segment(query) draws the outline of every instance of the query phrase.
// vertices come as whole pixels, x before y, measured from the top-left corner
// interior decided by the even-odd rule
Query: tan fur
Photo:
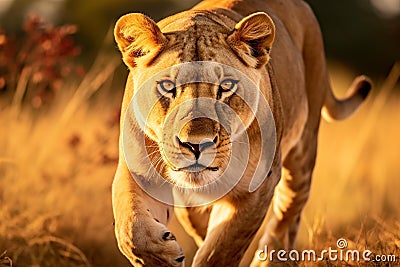
[[[129,103],[135,92],[150,76],[176,64],[194,61],[213,61],[234,67],[242,72],[259,85],[271,108],[275,121],[277,136],[276,152],[270,175],[255,192],[248,192],[250,180],[258,162],[260,153],[260,132],[264,129],[254,119],[249,109],[234,95],[227,95],[224,100],[245,120],[250,122],[247,131],[250,142],[250,159],[243,177],[234,189],[221,199],[201,208],[176,208],[176,213],[185,228],[199,246],[192,266],[238,266],[246,250],[262,223],[272,198],[273,214],[260,242],[261,249],[265,244],[280,248],[293,247],[302,209],[307,200],[315,161],[321,109],[324,108],[327,118],[342,119],[351,114],[366,97],[371,86],[367,77],[356,78],[347,99],[337,101],[331,90],[327,72],[320,29],[314,15],[308,5],[299,0],[205,0],[191,10],[174,15],[161,21],[156,25],[151,19],[140,14],[126,15],[119,20],[115,28],[115,37],[124,59],[130,71],[123,101],[121,123],[125,117]],[[131,175],[139,177],[146,176],[147,167],[139,164],[141,158],[147,156],[144,144],[137,143],[134,157],[138,163],[129,171],[123,153],[122,140],[120,146],[120,159],[113,185],[113,203],[116,237],[121,250],[134,266],[183,266],[182,260],[183,252],[166,225],[173,212],[173,207],[160,203],[148,195],[136,184]],[[144,138],[147,144],[158,146],[151,158],[164,162],[159,169],[164,178],[179,185],[184,184],[189,180],[196,185],[201,185],[213,179],[213,175],[206,173],[191,174],[173,171],[174,164],[179,164],[179,152],[171,139],[165,140],[166,146],[160,144],[162,135],[177,136],[185,142],[197,142],[204,139],[219,140],[214,152],[219,156],[211,163],[224,169],[229,155],[229,137],[218,123],[205,119],[193,120],[182,126],[179,121],[194,107],[182,105],[183,101],[202,97],[217,98],[217,90],[213,86],[205,84],[188,85],[166,104],[159,103],[151,110],[145,131],[141,131],[139,125],[144,122],[133,120],[130,134],[134,140]],[[174,123],[165,133],[160,131],[166,117],[177,106]],[[150,89],[147,98],[141,99],[139,109],[149,110],[154,97]],[[165,156],[169,152],[178,154],[174,162],[169,162]],[[181,204],[188,200],[175,192],[175,197]],[[254,259],[252,266],[261,266],[265,264]],[[181,152],[189,157],[193,156],[185,147]],[[206,196],[193,194],[192,198]],[[151,183],[152,177],[144,177]],[[178,134],[174,129],[183,129]]]

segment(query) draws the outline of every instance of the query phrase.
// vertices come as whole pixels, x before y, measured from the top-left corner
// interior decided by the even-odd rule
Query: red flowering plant
[[[23,25],[23,31],[22,35],[15,37],[8,35],[4,30],[0,29],[0,96],[6,99],[6,102],[20,105],[24,103],[28,103],[35,108],[39,108],[50,103],[62,87],[65,81],[72,76],[76,75],[80,76],[84,76],[84,69],[74,61],[81,51],[74,41],[73,36],[77,31],[77,27],[73,25],[54,26],[34,15],[28,17]]]

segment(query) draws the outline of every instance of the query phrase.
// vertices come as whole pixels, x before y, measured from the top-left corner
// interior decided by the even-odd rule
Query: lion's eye
[[[221,82],[219,87],[222,92],[235,91],[236,91],[237,85],[239,81],[237,80],[230,79],[226,79]]]
[[[157,83],[157,88],[162,94],[167,93],[171,93],[175,94],[175,92],[176,86],[174,82],[170,80],[162,80],[158,82]]]

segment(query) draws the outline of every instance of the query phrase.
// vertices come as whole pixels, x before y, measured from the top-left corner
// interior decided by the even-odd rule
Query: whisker
[[[165,164],[161,157],[160,158],[155,165],[156,172],[159,167],[160,169],[164,166],[161,165]]]
[[[159,157],[152,160],[154,160],[153,162],[150,158],[150,165],[146,173],[147,176],[154,176],[155,173],[153,172],[156,172],[156,168],[155,165],[159,163],[158,162],[162,160],[162,158],[160,155]],[[152,171],[151,173],[149,172]]]
[[[151,170],[152,172],[153,170],[152,171],[153,167],[151,164],[145,174],[145,177],[148,177],[153,175],[149,175]]]
[[[147,155],[142,158],[143,160],[144,158],[149,157],[154,154],[161,151],[158,150],[156,151],[154,151],[148,154],[145,154]]]
[[[151,162],[153,166],[154,167],[156,168],[159,163],[162,159],[162,157],[160,156],[156,158],[153,158],[155,159]]]
[[[159,146],[145,146],[145,148],[149,150],[153,150],[154,149],[159,150]]]

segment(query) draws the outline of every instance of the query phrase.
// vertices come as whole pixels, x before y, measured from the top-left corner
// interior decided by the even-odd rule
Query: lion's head
[[[201,186],[209,183],[215,179],[225,170],[231,156],[232,135],[239,134],[253,122],[258,103],[258,91],[249,88],[259,86],[261,69],[269,61],[269,54],[274,38],[274,24],[266,13],[256,13],[243,19],[237,24],[225,17],[221,18],[209,12],[191,11],[179,14],[157,24],[149,18],[141,14],[128,14],[119,19],[115,28],[115,37],[123,56],[124,61],[131,71],[134,88],[128,88],[134,92],[134,113],[136,120],[149,138],[153,141],[161,155],[159,163],[166,167],[172,182],[181,186]]]

